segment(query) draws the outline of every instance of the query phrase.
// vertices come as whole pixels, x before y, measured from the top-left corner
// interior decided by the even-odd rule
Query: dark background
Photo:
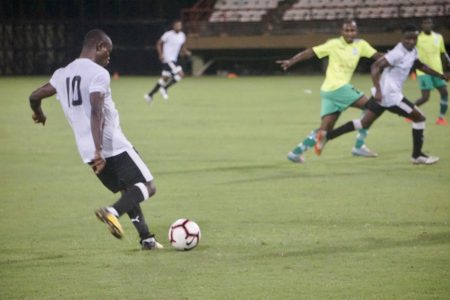
[[[181,17],[181,10],[192,6],[198,0],[58,0],[0,0],[0,75],[25,75],[50,74],[57,68],[68,63],[79,55],[84,34],[91,29],[96,28],[103,29],[113,39],[114,49],[111,59],[110,71],[128,74],[156,74],[160,72],[160,64],[155,51],[155,43],[162,33],[171,27],[172,21]]]

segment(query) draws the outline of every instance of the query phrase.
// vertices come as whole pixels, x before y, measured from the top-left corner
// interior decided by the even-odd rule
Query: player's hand
[[[46,118],[46,116],[42,113],[39,114],[33,113],[32,117],[33,121],[37,124],[42,123],[43,126],[45,126]]]
[[[92,167],[95,173],[98,174],[103,170],[106,164],[106,162],[104,158],[102,157],[100,152],[96,150],[94,158],[91,162],[90,164]]]
[[[285,72],[292,64],[291,60],[277,60],[276,63],[280,65],[280,66]]]
[[[374,97],[377,102],[381,102],[382,96],[380,89],[376,89],[376,91]]]

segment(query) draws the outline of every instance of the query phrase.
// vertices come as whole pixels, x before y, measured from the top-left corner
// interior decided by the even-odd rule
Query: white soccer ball
[[[198,245],[201,238],[201,232],[199,227],[194,221],[187,219],[178,219],[171,225],[169,231],[168,236],[170,244],[177,250],[186,250],[184,251],[190,250],[194,248]]]

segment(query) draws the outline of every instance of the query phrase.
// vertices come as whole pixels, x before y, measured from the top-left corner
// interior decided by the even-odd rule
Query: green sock
[[[305,139],[291,151],[297,155],[300,155],[306,151],[310,148],[314,146],[316,142],[315,138],[316,134],[316,131],[312,131]]]
[[[367,135],[368,131],[367,129],[362,128],[358,130],[358,134],[356,139],[355,148],[359,149],[360,148],[365,144],[365,139]]]
[[[448,107],[448,96],[444,97],[442,97],[440,103],[440,116],[442,119],[445,115],[447,111]]]

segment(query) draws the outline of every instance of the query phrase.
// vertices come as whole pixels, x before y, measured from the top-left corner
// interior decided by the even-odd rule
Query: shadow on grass
[[[358,244],[348,245],[326,245],[313,248],[296,251],[285,251],[287,252],[280,251],[270,254],[270,256],[277,257],[303,257],[320,255],[356,253],[369,252],[368,251],[389,249],[407,247],[407,248],[416,247],[423,247],[435,245],[441,245],[450,244],[450,232],[440,232],[438,233],[423,233],[417,236],[416,238],[408,240],[380,239],[372,238],[362,239]]]

